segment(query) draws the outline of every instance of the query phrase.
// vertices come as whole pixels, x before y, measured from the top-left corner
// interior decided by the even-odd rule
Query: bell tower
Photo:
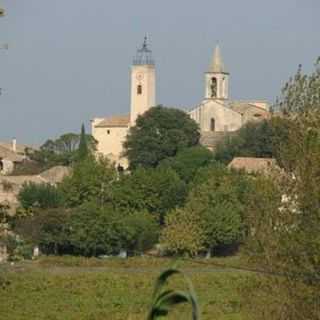
[[[155,64],[152,55],[152,51],[148,47],[147,41],[147,37],[145,37],[142,47],[138,49],[135,57],[133,63],[131,70],[131,98],[130,121],[130,125],[134,127],[137,117],[147,111],[151,107],[155,106],[155,95],[156,91],[155,87],[156,83],[155,72]]]
[[[211,63],[209,69],[209,71],[205,73],[205,99],[216,99],[225,100],[229,98],[229,74],[226,70],[223,63],[221,54],[219,46],[217,45],[214,51]]]

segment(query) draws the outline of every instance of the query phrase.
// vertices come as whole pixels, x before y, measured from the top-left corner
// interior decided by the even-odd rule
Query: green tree
[[[170,108],[165,108],[160,105],[149,110],[141,116],[139,116],[134,127],[131,127],[124,146],[125,151],[124,154],[128,157],[131,169],[135,169],[139,167],[156,167],[160,161],[168,157],[176,156],[177,152],[185,148],[198,144],[200,135],[198,125],[186,113],[181,110]]]
[[[113,166],[111,166],[108,160],[103,158],[95,159],[92,155],[82,161],[75,164],[71,175],[66,177],[59,186],[59,190],[62,192],[66,207],[76,207],[86,202],[95,201],[101,205],[109,201],[111,196],[110,192],[111,186],[117,178],[116,172]]]
[[[145,169],[141,168],[136,170],[129,175],[124,175],[113,185],[112,192],[112,203],[119,209],[131,212],[134,211],[146,211],[155,216],[162,223],[164,215],[170,210],[175,207],[183,205],[187,192],[186,185],[172,169],[166,168]]]
[[[89,153],[88,145],[87,144],[87,140],[85,132],[85,128],[84,124],[82,124],[81,129],[80,139],[79,143],[78,154],[78,158],[80,161],[88,157]]]
[[[27,244],[38,245],[43,253],[50,254],[56,254],[71,253],[72,251],[69,240],[69,226],[70,211],[62,208],[40,209],[36,208],[31,215],[15,216],[11,223],[12,225],[13,231],[25,240]]]
[[[196,174],[199,168],[206,166],[213,160],[213,153],[206,148],[202,146],[197,146],[185,149],[178,152],[175,157],[168,158],[160,162],[160,166],[169,167],[173,169],[177,173],[181,179],[187,183],[191,182]]]
[[[282,175],[257,180],[250,202],[248,215],[250,231],[247,245],[247,249],[254,265],[283,276],[280,280],[276,277],[262,278],[251,290],[255,290],[255,296],[261,296],[261,290],[266,300],[275,301],[272,305],[261,304],[256,300],[243,303],[251,310],[255,303],[255,319],[267,319],[271,313],[273,319],[320,319],[319,309],[320,273],[319,265],[320,259],[320,173],[319,169],[320,157],[320,77],[319,64],[311,75],[303,75],[300,66],[296,76],[289,81],[283,90],[283,95],[280,107],[293,124],[290,128],[287,143],[279,150],[284,171]]]
[[[158,226],[155,220],[148,214],[141,212],[128,214],[114,210],[111,206],[102,207],[92,202],[83,205],[75,209],[70,221],[70,241],[76,254],[81,254],[87,256],[95,256],[105,254],[118,254],[122,248],[133,254],[141,252],[152,247],[156,242],[158,238]]]
[[[191,255],[195,255],[201,251],[208,250],[211,252],[218,248],[223,248],[236,244],[241,240],[244,233],[243,218],[244,214],[243,195],[241,189],[250,183],[244,177],[239,174],[230,171],[220,164],[216,164],[205,168],[200,169],[184,207],[178,210],[170,212],[166,218],[165,223],[165,227],[162,233],[162,241],[168,250],[175,253],[185,253]]]
[[[228,163],[235,157],[273,157],[272,138],[273,134],[271,121],[267,120],[264,120],[260,122],[249,122],[244,126],[235,134],[231,136],[228,136],[219,143],[216,148],[215,153],[215,159],[224,163]]]
[[[80,148],[81,135],[73,133],[67,133],[62,135],[56,140],[49,139],[41,146],[39,150],[32,151],[28,153],[29,158],[34,161],[35,161],[44,168],[46,168],[58,165],[70,165],[77,160],[79,146]],[[94,138],[90,135],[85,135],[85,140],[83,137],[81,141],[86,141],[81,143],[87,145],[87,149],[91,150],[95,150],[96,142]]]
[[[18,195],[18,199],[21,205],[25,209],[31,209],[36,207],[44,209],[51,208],[56,208],[62,205],[62,193],[58,190],[56,186],[51,185],[47,183],[38,184],[31,182],[24,184]]]

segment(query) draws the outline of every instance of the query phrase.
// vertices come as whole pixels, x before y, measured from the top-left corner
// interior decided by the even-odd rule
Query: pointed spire
[[[137,50],[137,53],[133,61],[133,64],[136,65],[154,65],[154,61],[152,56],[152,52],[148,47],[148,39],[146,35],[144,38],[144,40],[141,48]]]
[[[210,66],[209,71],[210,72],[222,73],[226,72],[223,62],[221,54],[219,45],[217,44],[215,48]]]

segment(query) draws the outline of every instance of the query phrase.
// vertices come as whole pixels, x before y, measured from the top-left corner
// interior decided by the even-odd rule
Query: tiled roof
[[[276,160],[272,158],[264,158],[244,157],[236,157],[229,163],[228,167],[234,169],[240,170],[244,170],[249,173],[265,173],[269,172],[273,169],[278,168],[277,163],[276,165]]]
[[[14,162],[22,162],[24,158],[23,156],[19,155],[12,151],[2,146],[0,146],[0,158],[8,160]]]
[[[114,116],[105,118],[94,127],[128,127],[130,120],[130,115],[123,115],[119,116]]]
[[[238,101],[231,101],[229,105],[231,109],[241,114],[245,113],[248,109],[253,109],[251,108],[257,109],[261,111],[268,112],[267,110],[254,104],[254,103]]]
[[[35,146],[28,145],[22,144],[18,144],[17,142],[16,147],[16,153],[21,154],[25,154],[26,147],[27,148],[33,150],[38,150],[39,148]],[[0,146],[10,150],[11,152],[12,150],[12,142],[0,142]]]

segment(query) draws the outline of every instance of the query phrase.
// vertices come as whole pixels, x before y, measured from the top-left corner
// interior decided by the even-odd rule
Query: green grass
[[[127,320],[145,319],[153,290],[154,281],[159,274],[159,270],[173,264],[170,259],[136,258],[123,260],[115,259],[105,260],[77,258],[71,257],[61,258],[51,257],[32,262],[19,264],[15,267],[9,267],[3,268],[2,272],[9,284],[0,290],[0,319],[15,320],[25,319],[40,320],[85,320],[100,320],[104,319]],[[183,262],[177,265],[186,270],[192,281],[199,299],[203,320],[215,319],[232,320],[238,320],[242,319],[238,289],[254,275],[245,272],[229,271],[208,272],[208,267],[192,262]],[[168,318],[170,319],[188,319],[188,307],[181,307]],[[215,259],[211,262],[219,262],[223,264],[232,264],[239,263],[238,258],[226,258],[222,259]],[[171,285],[178,289],[183,284],[179,279],[175,279]]]

